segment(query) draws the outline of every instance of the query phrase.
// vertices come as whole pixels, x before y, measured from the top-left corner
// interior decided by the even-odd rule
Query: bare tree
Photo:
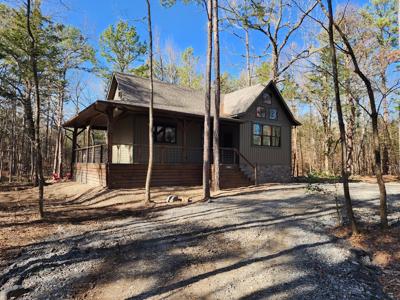
[[[212,4],[212,0],[207,0],[206,6],[207,22],[207,53],[206,64],[205,87],[205,108],[204,125],[204,129],[203,162],[203,200],[205,201],[210,198],[210,113],[211,91],[211,72],[212,50],[212,35],[213,31],[212,20],[213,9]]]
[[[151,12],[150,0],[146,0],[147,4],[148,33],[149,35],[149,50],[148,48],[149,54],[149,83],[150,83],[149,87],[150,91],[149,108],[149,151],[148,166],[145,187],[145,201],[147,204],[150,203],[151,199],[150,189],[152,173],[153,165],[153,148],[154,144],[153,131],[153,98],[154,94],[153,87],[153,52],[152,35]]]
[[[247,85],[250,86],[252,85],[252,78],[250,60],[250,48],[249,35],[249,31],[248,27],[246,27],[244,28],[245,34],[245,40],[246,58],[246,62],[247,80]]]
[[[221,85],[220,78],[220,64],[219,29],[218,4],[218,0],[213,0],[213,16],[214,56],[214,65],[215,87],[214,107],[213,146],[213,152],[214,174],[213,183],[214,181],[214,189],[219,191],[220,187],[220,164],[219,141],[219,126],[220,104]]]
[[[239,21],[243,23],[243,27],[255,30],[265,35],[268,39],[272,48],[271,55],[271,60],[270,79],[276,82],[280,81],[280,76],[294,64],[299,60],[310,56],[311,52],[306,48],[292,55],[284,62],[284,52],[291,38],[299,29],[302,25],[305,19],[318,4],[315,0],[306,10],[300,10],[300,14],[296,17],[292,17],[291,13],[295,8],[286,0],[280,0],[271,2],[260,0],[252,0],[250,1],[244,1],[242,5],[237,5],[234,0],[229,6],[230,13]]]
[[[235,8],[235,2],[229,1],[231,0],[227,0],[221,5],[220,3],[219,5],[225,13],[225,18],[230,26],[237,28],[244,31],[244,37],[241,36],[233,31],[233,35],[244,41],[245,48],[246,70],[246,80],[247,86],[252,86],[252,72],[251,63],[250,48],[250,44],[249,27],[241,20],[240,16],[236,14],[237,10]],[[248,5],[248,0],[243,0],[244,6]]]
[[[354,72],[358,75],[363,82],[367,91],[371,111],[368,113],[371,119],[373,140],[374,154],[374,169],[380,193],[380,213],[381,225],[384,229],[388,226],[387,213],[387,197],[385,184],[383,179],[381,157],[380,142],[378,124],[378,113],[375,101],[375,97],[371,82],[365,73],[360,69],[358,61],[352,46],[347,36],[338,24],[334,21],[333,17],[331,17],[333,25],[340,36],[346,48],[342,48],[340,49],[350,57],[354,68]],[[330,16],[321,0],[318,0],[322,9],[327,16]]]
[[[336,103],[336,107],[338,119],[340,133],[341,147],[341,173],[343,182],[343,186],[347,216],[351,224],[352,229],[353,233],[358,233],[358,230],[356,222],[353,211],[349,187],[348,174],[346,170],[346,136],[345,127],[343,119],[342,106],[340,96],[337,62],[336,54],[336,50],[334,41],[333,24],[333,17],[331,0],[327,0],[329,8],[329,25],[328,29],[329,33],[329,42],[331,54],[332,64],[332,71],[334,86],[334,90]]]
[[[32,32],[30,19],[31,17],[31,1],[27,0],[27,13],[26,17],[27,23],[27,28],[28,34],[30,38],[30,61],[33,75],[34,79],[35,93],[36,109],[35,124],[35,139],[36,161],[36,168],[38,173],[39,195],[39,214],[40,218],[44,218],[44,211],[43,207],[44,197],[44,179],[42,161],[41,145],[40,132],[40,120],[41,108],[40,89],[38,72],[37,63],[37,50],[36,41],[34,36]]]

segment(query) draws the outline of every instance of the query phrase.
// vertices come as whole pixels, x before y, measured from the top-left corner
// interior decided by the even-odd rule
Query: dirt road
[[[32,243],[2,262],[0,272],[0,286],[3,290],[20,285],[25,289],[20,299],[283,299],[386,299],[376,278],[376,272],[373,267],[366,267],[362,262],[365,258],[362,254],[351,251],[348,246],[326,233],[336,224],[335,205],[332,196],[306,192],[305,184],[275,185],[264,191],[248,191],[235,196],[220,197],[211,203],[198,203],[152,213],[144,217],[126,216],[85,226],[69,226],[66,231],[61,224],[56,235],[46,237],[40,242]],[[359,214],[368,218],[377,203],[378,192],[376,184],[352,184],[353,197],[358,200]],[[387,184],[392,221],[400,217],[400,184]],[[331,184],[326,189],[335,190]]]

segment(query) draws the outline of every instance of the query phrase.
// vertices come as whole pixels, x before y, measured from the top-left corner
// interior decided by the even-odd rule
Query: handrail
[[[200,147],[186,146],[181,145],[167,144],[168,143],[162,144],[158,144],[156,143],[155,142],[154,147],[161,148],[169,148],[186,149],[201,150],[204,148]],[[129,145],[135,147],[149,147],[149,145],[147,144],[119,144],[122,145]]]
[[[97,145],[93,145],[84,147],[76,148],[75,151],[79,150],[83,150],[93,148],[102,147],[108,145],[106,144],[99,144]]]
[[[258,168],[257,164],[252,164],[240,151],[236,148],[220,147],[221,150],[224,150],[233,151],[241,158],[253,169],[254,177],[254,184],[257,185],[258,183],[258,174],[257,170]]]
[[[154,144],[155,148],[161,150],[160,155],[161,163],[164,163],[166,159],[165,157],[166,155],[165,150],[170,149],[175,149],[184,150],[181,154],[181,162],[188,162],[188,153],[194,150],[198,151],[204,149],[201,147],[196,147],[179,145],[161,144]],[[75,149],[78,153],[79,151],[83,152],[82,157],[77,156],[77,160],[81,159],[81,160],[85,159],[86,163],[91,162],[95,162],[97,155],[95,158],[95,148],[100,148],[99,158],[99,162],[102,163],[107,157],[103,155],[103,151],[108,144],[97,144],[99,145],[94,145]],[[259,184],[258,183],[257,173],[258,166],[249,161],[237,148],[231,147],[220,147],[219,149],[222,151],[231,151],[238,156],[233,156],[233,164],[239,163],[237,157],[241,158],[253,171],[255,185]],[[139,157],[140,161],[141,149],[148,147],[148,144],[131,144],[117,144],[120,145],[127,145],[131,146],[138,151]],[[91,149],[91,156],[89,153],[89,149]]]
[[[76,153],[76,159],[75,157],[76,162],[81,163],[105,163],[108,159],[106,153],[102,153],[107,149],[107,144],[97,144],[99,145],[94,145],[77,148],[74,150]]]
[[[255,168],[255,165],[252,164],[239,150],[235,148],[235,152],[249,165],[253,168]]]

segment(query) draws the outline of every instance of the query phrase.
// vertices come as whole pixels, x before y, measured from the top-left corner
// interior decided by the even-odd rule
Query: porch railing
[[[249,161],[237,148],[229,148],[221,147],[220,150],[220,163],[224,165],[225,164],[236,164],[247,165],[250,169],[253,174],[252,175],[253,181],[254,179],[254,184],[257,185],[258,183],[258,169],[257,164],[254,164]]]
[[[107,146],[106,144],[103,144],[99,145],[93,145],[93,146],[77,148],[75,151],[76,154],[75,159],[77,163],[106,163],[107,161]]]
[[[162,164],[167,163],[202,163],[203,151],[201,147],[186,147],[174,145],[164,145],[154,144],[154,150],[153,159],[154,163],[158,163]],[[147,163],[148,161],[149,146],[141,144],[133,144],[132,151],[133,149],[133,155],[132,159],[134,163]]]
[[[154,144],[154,163],[162,164],[173,163],[191,163],[195,164],[203,162],[203,147],[186,147],[174,145],[164,145]],[[121,157],[127,157],[127,153],[121,153],[124,151],[128,151],[129,163],[148,163],[148,158],[149,146],[146,144],[120,144],[113,148],[113,156],[116,155],[116,158]],[[76,163],[107,163],[107,145],[104,144],[85,147],[76,149]],[[257,184],[257,165],[250,162],[238,149],[234,148],[220,147],[220,163],[224,165],[229,164],[245,164],[250,168],[253,174],[254,183]],[[212,160],[212,149],[210,149],[210,157]],[[121,146],[129,146],[127,147],[119,147]]]

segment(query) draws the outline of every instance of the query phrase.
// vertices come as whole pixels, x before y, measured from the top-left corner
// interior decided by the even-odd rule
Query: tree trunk
[[[298,131],[296,126],[295,126],[293,127],[292,128],[292,154],[293,152],[292,161],[292,175],[293,177],[297,177],[299,176],[298,163],[298,148],[297,144],[298,142]],[[294,101],[292,103],[292,110],[295,117],[297,116],[297,107]]]
[[[350,94],[348,100],[350,110],[350,114],[347,124],[348,122],[347,139],[347,155],[346,168],[349,175],[353,173],[354,169],[354,141],[356,126],[355,122],[356,120],[356,109],[355,102],[352,96]]]
[[[3,178],[3,153],[1,150],[0,163],[0,183],[2,182]]]
[[[49,149],[49,135],[50,117],[50,100],[48,100],[47,103],[46,120],[46,133],[44,149],[44,153],[45,157],[48,157]]]
[[[4,157],[3,150],[3,138],[1,138],[0,141],[0,183],[2,182],[3,178],[3,155]]]
[[[205,114],[204,119],[203,158],[203,201],[209,200],[210,196],[210,112],[211,90],[211,72],[212,50],[212,0],[207,0],[207,5],[206,9],[208,21],[207,22],[208,26],[207,33],[207,52],[206,65],[205,88]]]
[[[293,154],[292,161],[292,177],[297,177],[299,176],[298,163],[298,156],[297,137],[297,128],[295,125],[292,129],[292,150]]]
[[[321,116],[322,120],[324,136],[323,157],[324,155],[324,172],[327,174],[331,173],[330,172],[330,165],[329,160],[331,153],[331,140],[329,124],[328,118],[330,118],[324,112]],[[323,111],[326,112],[326,110]]]
[[[343,187],[344,193],[347,216],[351,224],[352,229],[353,233],[358,233],[358,229],[354,215],[352,205],[349,188],[348,175],[345,168],[345,157],[346,159],[345,150],[346,136],[344,123],[343,118],[340,94],[337,65],[336,52],[334,41],[333,22],[333,18],[332,5],[331,0],[327,0],[328,4],[329,18],[329,40],[332,63],[332,71],[334,86],[337,113],[340,132],[341,152],[341,171],[343,183]]]
[[[300,135],[299,142],[299,148],[301,163],[301,176],[304,176],[304,156],[302,144],[302,139]]]
[[[250,60],[250,55],[249,36],[249,32],[248,27],[245,27],[244,29],[245,33],[245,37],[246,55],[246,60],[247,78],[247,85],[250,86],[252,85],[251,65]]]
[[[149,153],[148,166],[145,187],[145,202],[146,204],[150,203],[151,199],[150,189],[152,173],[153,165],[153,148],[154,144],[153,131],[153,98],[154,94],[153,87],[153,48],[151,15],[151,11],[150,0],[146,0],[147,4],[148,23],[149,45],[149,75],[150,83],[149,87],[150,91],[149,108],[149,126],[148,130],[149,138]]]
[[[30,179],[36,187],[38,185],[38,181],[36,176],[35,167],[35,155],[34,151],[35,131],[35,127],[33,118],[33,114],[31,98],[32,90],[32,86],[30,81],[26,81],[25,84],[26,91],[25,92],[25,96],[23,100],[24,114],[25,123],[29,142],[30,150]]]
[[[58,174],[61,178],[62,176],[62,164],[63,142],[63,134],[62,129],[63,113],[65,89],[63,82],[59,92],[58,110],[57,115],[57,131],[56,144],[54,156],[53,173]],[[66,74],[64,71],[63,75],[62,80],[64,83]]]
[[[389,130],[384,130],[383,140],[383,144],[382,163],[382,171],[385,175],[389,173],[390,165],[389,153],[390,143],[390,139]],[[387,95],[387,86],[386,82],[385,71],[381,72],[382,80],[382,87],[381,87],[383,94],[382,104],[383,106],[383,125],[386,129],[389,123],[389,114],[388,103],[386,93]]]
[[[12,105],[11,118],[11,133],[10,148],[9,165],[9,181],[11,184],[14,174],[15,176],[16,170],[16,127],[15,129],[16,121],[16,101],[14,100]]]
[[[40,121],[41,103],[39,87],[39,77],[38,77],[36,49],[35,39],[31,30],[30,24],[31,6],[31,0],[27,0],[27,27],[28,33],[30,37],[30,60],[34,79],[35,91],[36,108],[35,133],[35,139],[36,161],[36,167],[38,176],[39,192],[39,215],[41,219],[44,217],[43,203],[44,193],[44,179],[42,161],[41,145],[40,134]]]
[[[272,56],[271,75],[271,80],[275,82],[276,83],[278,79],[279,61],[279,55],[277,45],[273,43],[272,46]]]
[[[214,112],[213,133],[213,151],[214,173],[214,190],[220,190],[220,164],[219,141],[219,132],[220,98],[220,61],[219,38],[219,29],[218,4],[218,0],[213,0],[213,21],[214,43],[214,65],[215,87]]]
[[[400,108],[399,106],[398,121],[398,159],[397,157],[398,161],[397,172],[398,176],[400,176]]]
[[[351,57],[354,67],[354,71],[360,78],[364,83],[367,90],[371,111],[370,116],[371,117],[374,155],[374,169],[378,184],[380,193],[380,215],[382,229],[388,227],[387,212],[387,200],[386,189],[382,173],[381,153],[380,146],[380,142],[378,124],[378,113],[376,107],[375,98],[372,86],[370,81],[366,75],[360,70],[357,59],[350,43],[347,37],[338,25],[334,22],[332,17],[333,24],[341,37],[347,49],[347,54]],[[322,8],[325,9],[325,8],[321,0],[318,0]]]

